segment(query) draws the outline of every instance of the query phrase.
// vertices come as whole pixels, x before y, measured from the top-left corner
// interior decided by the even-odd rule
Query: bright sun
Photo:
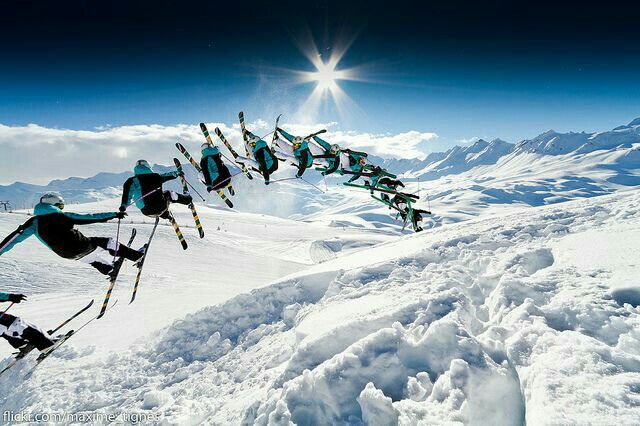
[[[337,87],[336,80],[341,78],[340,72],[335,70],[335,67],[330,64],[320,63],[321,64],[316,64],[317,68],[317,72],[313,73],[312,78],[317,81],[317,88],[322,91],[334,91]]]
[[[343,120],[361,111],[356,103],[348,96],[340,85],[340,81],[354,80],[359,81],[366,81],[358,76],[359,68],[340,68],[339,63],[353,40],[344,40],[339,42],[330,49],[325,49],[331,51],[330,55],[321,55],[313,39],[308,38],[306,43],[301,46],[302,52],[311,63],[315,69],[314,71],[300,71],[290,70],[298,75],[297,83],[315,83],[315,87],[298,110],[307,119],[318,116],[322,109],[332,103],[337,109],[338,113]]]

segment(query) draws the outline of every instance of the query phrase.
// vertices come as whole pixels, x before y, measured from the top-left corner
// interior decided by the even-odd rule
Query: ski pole
[[[116,260],[119,242],[119,235],[120,231],[121,219],[118,219],[117,229],[115,247],[113,261],[114,265],[116,261]]]
[[[275,131],[276,130],[272,131],[268,133],[263,136],[260,137],[260,139],[264,139],[266,137],[274,133]]]
[[[301,177],[300,179],[313,187],[317,189],[321,192],[323,193],[326,191],[324,191],[320,188],[314,184],[308,181]],[[325,183],[326,185],[326,180]]]
[[[185,181],[195,192],[203,201],[206,201],[204,197],[198,192],[196,188],[187,181],[185,177],[184,179]]]
[[[236,176],[243,173],[243,172],[241,169],[240,171],[233,174],[229,177],[219,182],[219,184],[221,184],[230,180],[235,176]]]
[[[1,313],[0,314],[0,318],[2,318],[7,311],[16,303],[14,302],[13,302]]]
[[[10,245],[18,236],[22,234],[23,231],[21,231],[15,234],[8,242],[1,247],[0,248],[0,252]]]
[[[156,188],[143,195],[137,199],[133,201],[125,206],[125,209],[129,207],[134,204],[150,195],[155,192],[161,189],[159,186],[158,188]]]

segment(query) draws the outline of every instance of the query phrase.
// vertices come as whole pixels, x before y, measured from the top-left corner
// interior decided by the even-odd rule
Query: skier
[[[234,190],[231,181],[231,174],[228,168],[224,163],[219,149],[215,145],[211,145],[207,142],[204,142],[201,147],[202,157],[200,163],[200,165],[208,192],[220,190],[226,187],[230,194],[234,196]]]
[[[162,185],[166,182],[177,178],[181,174],[177,171],[160,174],[154,172],[147,161],[142,159],[137,161],[134,171],[134,176],[127,179],[123,186],[123,194],[121,200],[120,212],[124,213],[127,207],[134,201],[136,205],[144,215],[152,217],[158,217],[171,220],[172,218],[168,209],[170,203],[176,203],[188,205],[192,202],[191,196],[187,194],[179,194],[174,191],[163,191]]]
[[[298,171],[296,174],[296,178],[301,178],[307,168],[311,167],[313,163],[313,156],[310,150],[308,141],[299,136],[294,136],[280,128],[276,128],[276,132],[280,133],[287,141],[291,143],[293,152],[293,156],[298,163]]]
[[[431,212],[426,210],[417,209],[413,208],[411,201],[405,196],[398,194],[393,197],[390,203],[396,206],[404,223],[409,219],[415,232],[419,232],[423,230],[421,226],[421,221],[423,220],[422,213],[431,214]]]
[[[278,169],[278,160],[264,140],[249,131],[246,131],[247,140],[249,145],[251,148],[253,156],[258,165],[259,170],[263,177],[266,185],[270,184],[270,175]]]
[[[48,335],[39,328],[27,322],[20,318],[10,314],[0,312],[0,337],[6,339],[11,346],[20,350],[20,354],[25,354],[34,347],[41,351],[53,346],[57,339]],[[23,294],[13,294],[0,292],[0,302],[6,302],[19,303],[27,299]]]
[[[316,144],[311,147],[319,147],[321,152],[317,154],[313,154],[313,159],[323,159],[326,163],[326,167],[318,167],[316,170],[320,171],[323,176],[331,174],[337,171],[340,165],[340,147],[336,144],[332,145],[317,136],[313,136],[313,140]]]
[[[340,150],[340,168],[339,173],[344,174],[349,174],[354,175],[347,181],[350,183],[358,179],[365,170],[365,166],[367,163],[367,154],[363,152],[355,151],[348,149]]]
[[[373,165],[367,167],[367,170],[371,172],[372,176],[370,177],[370,181],[369,186],[373,188],[380,187],[385,188],[385,187],[391,190],[397,191],[398,187],[404,188],[406,186],[398,179],[393,178],[386,170],[378,166]],[[381,192],[380,197],[385,201],[390,201],[389,193]],[[373,194],[375,190],[371,189],[371,193]]]
[[[61,257],[69,259],[79,260],[92,266],[103,274],[108,275],[113,269],[114,256],[118,256],[136,262],[142,257],[143,253],[118,243],[114,239],[105,237],[87,237],[73,227],[77,225],[85,225],[105,222],[117,218],[121,219],[125,216],[124,212],[88,214],[64,213],[64,200],[60,195],[53,193],[47,193],[42,196],[39,203],[34,207],[34,216],[20,226],[0,243],[0,255],[10,250],[17,244],[34,234],[43,243]]]

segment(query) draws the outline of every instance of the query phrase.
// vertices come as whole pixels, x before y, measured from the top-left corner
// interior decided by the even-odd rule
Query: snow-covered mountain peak
[[[631,121],[628,125],[628,127],[636,127],[640,126],[640,117],[638,117]]]

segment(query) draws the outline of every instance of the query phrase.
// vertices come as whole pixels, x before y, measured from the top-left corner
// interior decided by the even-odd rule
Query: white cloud
[[[465,138],[457,140],[457,142],[463,145],[470,145],[482,139],[487,139],[487,137],[486,136],[482,137],[474,136],[470,138]]]
[[[172,126],[154,125],[138,125],[115,127],[107,126],[90,130],[79,130],[48,128],[33,124],[25,126],[6,126],[0,124],[0,185],[18,181],[42,184],[54,179],[75,176],[88,177],[100,172],[119,172],[132,169],[136,160],[143,158],[152,163],[171,164],[171,159],[179,154],[174,143],[180,141],[193,153],[197,153],[204,139],[198,125],[177,124]],[[294,134],[305,135],[323,128],[330,130],[322,136],[329,142],[387,157],[424,157],[426,145],[437,138],[437,134],[412,131],[396,134],[371,134],[334,130],[337,123],[324,123],[316,125],[285,125],[286,129]],[[238,124],[206,123],[215,142],[219,142],[212,130],[218,125],[229,141],[237,148],[243,146]],[[270,131],[272,125],[263,120],[256,120],[257,127],[249,129]]]

